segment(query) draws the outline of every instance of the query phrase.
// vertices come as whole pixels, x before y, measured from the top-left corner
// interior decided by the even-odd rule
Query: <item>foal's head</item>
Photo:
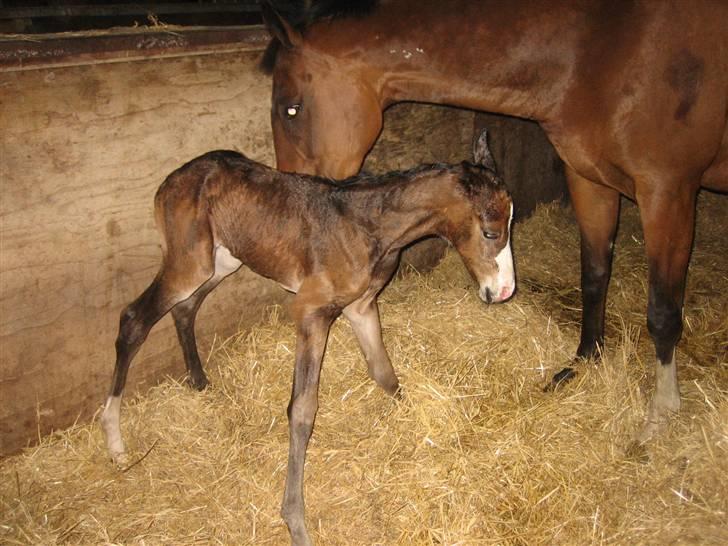
[[[513,212],[512,200],[503,181],[496,173],[494,160],[487,146],[487,134],[484,130],[474,143],[475,163],[463,162],[460,167],[456,191],[465,197],[460,206],[451,208],[447,230],[447,237],[460,254],[468,270],[479,284],[479,296],[486,302],[501,302],[510,298],[516,288],[510,240],[510,231]]]
[[[459,189],[466,197],[464,207],[459,207],[448,226],[448,238],[461,256],[468,270],[480,286],[479,294],[482,300],[490,303],[501,302],[510,298],[515,288],[515,279],[510,240],[510,229],[513,211],[512,201],[502,180],[491,170],[485,167],[464,162],[461,166],[462,173],[457,182]]]

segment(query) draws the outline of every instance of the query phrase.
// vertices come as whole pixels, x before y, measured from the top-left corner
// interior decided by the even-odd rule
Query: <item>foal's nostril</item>
[[[514,287],[510,286],[512,287],[506,287],[502,288],[500,296],[500,301],[504,301],[508,299],[512,296],[514,291]]]
[[[488,304],[492,303],[492,293],[490,289],[486,287],[485,291],[486,301]]]

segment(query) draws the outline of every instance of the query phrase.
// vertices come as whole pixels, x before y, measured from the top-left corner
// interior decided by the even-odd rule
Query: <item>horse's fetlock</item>
[[[209,384],[209,381],[206,376],[204,372],[195,373],[191,372],[187,378],[187,382],[189,386],[195,390],[200,391],[204,391]]]
[[[673,349],[679,340],[682,332],[682,322],[680,308],[674,305],[659,305],[651,303],[648,307],[647,320],[648,331],[655,344],[658,359],[664,363],[670,361]]]
[[[392,395],[399,389],[399,381],[395,374],[378,370],[372,370],[370,373],[371,378],[386,392]]]

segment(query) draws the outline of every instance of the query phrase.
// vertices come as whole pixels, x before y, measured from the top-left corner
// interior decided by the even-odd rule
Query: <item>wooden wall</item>
[[[201,153],[216,148],[236,149],[257,160],[274,165],[269,119],[270,80],[255,68],[266,37],[243,44],[171,51],[181,43],[175,35],[168,44],[156,42],[146,50],[112,51],[104,44],[94,55],[64,50],[62,45],[48,44],[51,60],[19,50],[0,59],[23,59],[0,66],[0,454],[12,452],[51,431],[91,417],[105,398],[112,370],[119,312],[154,278],[161,253],[152,215],[152,198],[159,183],[177,166]],[[384,132],[365,167],[375,172],[397,167],[409,167],[423,161],[457,161],[468,157],[474,116],[471,112],[403,103],[386,111]],[[203,359],[215,335],[224,337],[258,320],[265,305],[284,301],[284,292],[270,282],[244,271],[227,280],[206,300],[198,320],[199,342]],[[130,370],[128,394],[143,391],[168,373],[180,378],[184,369],[169,316],[157,325]]]

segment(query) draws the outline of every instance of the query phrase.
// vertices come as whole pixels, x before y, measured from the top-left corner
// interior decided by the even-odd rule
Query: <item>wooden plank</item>
[[[22,35],[10,35],[0,38],[0,71],[24,70],[30,67],[41,68],[53,66],[72,66],[105,62],[127,62],[138,59],[184,56],[195,54],[214,54],[226,51],[259,51],[267,46],[270,36],[262,26],[245,26],[247,27],[188,28],[176,27],[131,29],[52,34],[38,36]]]
[[[215,13],[253,13],[260,12],[260,6],[258,0],[237,0],[233,2],[214,2],[177,2],[161,3],[155,2],[133,3],[114,3],[102,5],[77,4],[12,7],[4,7],[0,12],[0,19],[58,17],[89,17],[154,14],[192,14]]]
[[[274,163],[270,125],[270,79],[256,69],[263,46],[256,50],[125,61],[111,59],[107,64],[80,64],[0,70],[0,233],[0,454],[9,453],[51,431],[90,417],[103,402],[109,386],[120,310],[143,290],[154,277],[161,254],[152,214],[152,198],[166,174],[197,155],[215,148],[238,149],[250,157],[268,164]],[[421,105],[403,104],[387,109],[383,134],[366,162],[366,169],[377,172],[410,167],[422,162],[457,161],[469,157],[473,117],[471,112]],[[214,335],[225,336],[256,322],[265,306],[287,301],[283,290],[246,270],[225,281],[205,302],[197,325],[203,359]],[[155,327],[130,370],[128,395],[142,391],[168,373],[181,378],[184,370],[172,323],[167,317]],[[419,268],[443,247],[430,244],[411,260]]]
[[[212,148],[239,149],[251,157],[272,164],[273,154],[269,124],[270,80],[256,69],[260,51],[129,63],[0,73],[0,169],[0,400],[0,454],[21,447],[29,438],[72,423],[80,415],[86,419],[103,400],[110,381],[119,311],[153,279],[161,252],[152,216],[152,196],[165,176],[184,162]],[[262,305],[281,300],[283,292],[271,283],[245,271],[226,281],[205,303],[198,323],[203,351],[214,332],[225,335],[258,319]],[[153,384],[163,372],[181,376],[183,367],[170,319],[158,324],[130,371],[130,393],[143,384]]]

